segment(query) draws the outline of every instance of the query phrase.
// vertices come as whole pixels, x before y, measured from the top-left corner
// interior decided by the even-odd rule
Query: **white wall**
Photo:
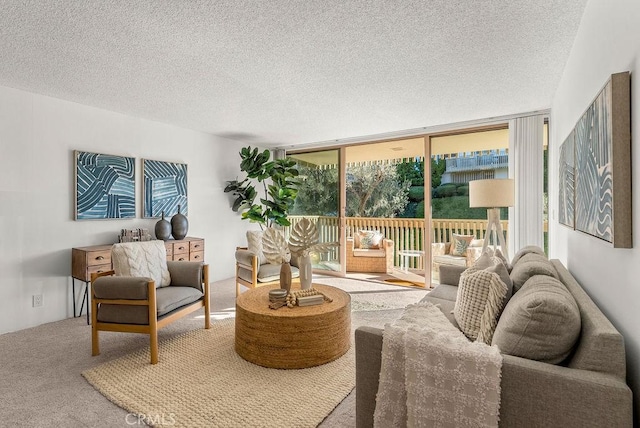
[[[120,229],[141,227],[153,230],[156,220],[141,218],[141,158],[188,163],[189,235],[206,239],[205,259],[210,265],[211,281],[232,277],[235,273],[234,254],[235,245],[245,244],[244,232],[250,226],[230,210],[230,197],[222,192],[226,181],[239,175],[239,153],[242,143],[197,132],[5,87],[0,88],[0,333],[13,331],[72,316],[71,277],[71,248],[116,242]],[[79,150],[136,157],[136,175],[137,219],[117,220],[74,221],[73,192],[74,174],[73,150]],[[32,294],[44,294],[44,307],[32,308],[31,298]]]
[[[627,357],[628,380],[634,392],[636,421],[640,410],[640,205],[640,151],[638,144],[640,140],[640,109],[637,104],[640,99],[640,82],[636,78],[640,72],[640,3],[634,0],[590,0],[587,6],[571,53],[552,105],[551,116],[551,131],[550,206],[552,217],[550,228],[550,256],[561,259],[625,338]],[[597,239],[559,225],[557,221],[558,201],[558,148],[611,74],[629,70],[632,74],[632,154],[633,222],[634,242],[633,249],[614,249]]]

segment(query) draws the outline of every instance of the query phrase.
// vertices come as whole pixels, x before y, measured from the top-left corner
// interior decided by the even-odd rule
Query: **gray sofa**
[[[580,330],[578,339],[570,355],[559,364],[550,364],[503,353],[503,361],[501,385],[500,427],[632,427],[632,393],[625,381],[626,374],[625,351],[623,337],[597,307],[559,260],[547,260],[542,272],[534,269],[533,275],[552,275],[562,283],[575,299],[580,313]],[[359,327],[355,333],[356,359],[356,427],[372,427],[381,361],[383,330],[369,327]],[[442,266],[440,272],[440,284],[423,299],[438,305],[450,321],[458,326],[452,313],[457,295],[457,285],[461,273],[466,268]],[[514,293],[523,286],[522,277],[514,278],[530,268],[515,264],[511,274],[514,284]]]

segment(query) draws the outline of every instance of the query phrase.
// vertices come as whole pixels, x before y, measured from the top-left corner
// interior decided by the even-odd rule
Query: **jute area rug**
[[[172,339],[160,342],[158,365],[149,365],[149,350],[145,349],[103,364],[82,373],[86,380],[111,401],[153,426],[192,427],[316,427],[349,393],[355,386],[354,346],[340,359],[321,366],[297,370],[284,370],[264,368],[247,362],[234,352],[234,318],[212,323],[211,330],[198,329]],[[131,416],[132,422],[138,418]]]

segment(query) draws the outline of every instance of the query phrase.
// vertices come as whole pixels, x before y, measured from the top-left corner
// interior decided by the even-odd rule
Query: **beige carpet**
[[[159,364],[150,366],[148,349],[144,349],[97,366],[82,373],[86,380],[111,401],[128,411],[142,416],[147,423],[156,426],[189,427],[316,427],[349,393],[355,386],[354,346],[344,356],[333,362],[313,368],[298,370],[283,370],[263,368],[243,360],[234,352],[234,319],[228,319],[213,323],[211,330],[198,329],[160,343]]]

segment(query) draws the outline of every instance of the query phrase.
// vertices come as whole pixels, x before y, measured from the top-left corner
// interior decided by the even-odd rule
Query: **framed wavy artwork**
[[[75,150],[74,154],[75,172],[75,220],[103,219],[116,219],[135,218],[135,158],[129,157],[80,151]]]
[[[178,212],[178,206],[182,214],[187,215],[188,211],[187,184],[187,164],[144,159],[142,159],[143,179],[143,218],[159,218],[163,211],[166,217],[170,217]]]

